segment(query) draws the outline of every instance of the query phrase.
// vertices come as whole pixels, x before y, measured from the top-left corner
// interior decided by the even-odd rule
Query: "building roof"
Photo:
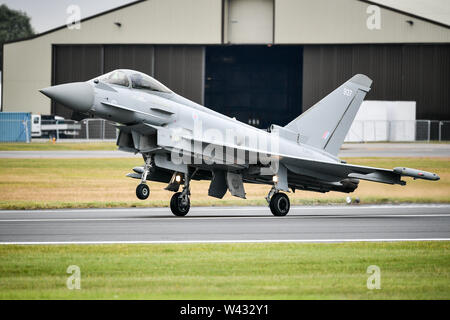
[[[362,2],[375,5],[388,10],[430,23],[449,29],[450,29],[450,2],[446,0],[368,0],[353,0],[356,2]],[[82,23],[110,13],[116,11],[147,1],[148,0],[138,0],[85,18],[80,21]],[[67,25],[63,25],[29,37],[6,42],[3,44],[6,44],[29,40],[43,36],[68,27]]]
[[[446,26],[450,26],[450,1],[446,0],[371,0],[371,2],[380,5],[404,12],[425,19],[446,25]]]
[[[101,12],[91,16],[84,18],[80,20],[81,23],[98,17],[103,15],[129,7],[145,1],[148,1],[146,0],[136,0],[138,1],[131,2],[121,6],[113,8],[109,10]],[[53,28],[44,32],[36,34],[32,36],[24,38],[6,42],[3,43],[5,44],[23,41],[26,40],[30,40],[59,30],[63,29],[67,27],[67,25],[63,25],[55,28]]]

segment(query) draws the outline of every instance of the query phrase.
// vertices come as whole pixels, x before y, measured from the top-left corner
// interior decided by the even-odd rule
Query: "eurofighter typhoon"
[[[144,166],[132,168],[134,172],[126,176],[140,180],[135,193],[143,201],[151,195],[147,180],[167,183],[166,190],[174,192],[170,202],[171,212],[177,216],[185,216],[190,210],[190,180],[211,180],[208,195],[220,199],[229,191],[233,196],[245,198],[244,183],[266,184],[272,186],[266,198],[273,216],[284,216],[289,212],[290,202],[286,192],[301,190],[325,193],[331,191],[350,193],[357,188],[360,180],[389,184],[405,185],[402,176],[428,180],[439,180],[439,176],[433,173],[402,167],[387,169],[362,166],[348,164],[336,157],[361,104],[373,81],[362,74],[355,75],[308,110],[283,127],[274,124],[267,130],[261,130],[202,106],[177,94],[150,76],[134,70],[116,70],[88,81],[58,85],[40,90],[43,94],[77,112],[116,122],[119,131],[117,145],[120,150],[143,154]]]

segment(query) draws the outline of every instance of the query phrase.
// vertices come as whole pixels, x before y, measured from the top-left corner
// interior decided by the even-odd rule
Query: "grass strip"
[[[256,244],[183,244],[161,245],[21,245],[0,245],[0,299],[450,299],[450,242],[405,242],[363,243],[354,243],[312,244],[290,243]],[[69,265],[78,265],[81,271],[81,290],[67,290],[66,281],[69,276],[66,272]],[[367,267],[377,265],[381,271],[381,290],[371,290],[367,289]]]

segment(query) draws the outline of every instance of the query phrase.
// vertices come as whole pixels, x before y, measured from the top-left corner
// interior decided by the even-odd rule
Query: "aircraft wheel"
[[[286,216],[289,211],[290,207],[290,201],[287,195],[283,193],[275,193],[272,197],[270,201],[270,205],[269,206],[271,211],[274,216]]]
[[[136,195],[140,200],[144,200],[148,198],[150,194],[150,189],[147,184],[142,184],[144,183],[140,184],[139,184],[136,189]]]
[[[187,203],[183,203],[182,197],[181,196],[182,192],[176,192],[172,197],[170,202],[170,206],[172,213],[176,216],[184,216],[189,212],[190,206],[190,200],[188,196],[187,199]]]

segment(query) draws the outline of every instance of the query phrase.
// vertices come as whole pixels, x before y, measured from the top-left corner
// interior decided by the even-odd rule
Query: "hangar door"
[[[102,73],[102,47],[99,45],[91,45],[79,46],[65,45],[53,47],[53,61],[52,84],[53,85],[61,84],[71,82],[79,82],[89,80]],[[67,119],[72,119],[72,111],[59,103],[52,101],[51,112]],[[73,115],[76,120],[80,115]]]
[[[302,87],[302,46],[241,46],[227,46],[207,47],[206,52],[205,97],[205,106],[249,124],[262,128],[266,128],[271,124],[285,125],[303,112],[301,105]]]
[[[53,49],[53,70],[52,85],[78,81],[85,81],[107,72],[120,68],[137,70],[153,76],[177,93],[199,103],[203,103],[204,77],[204,46],[164,46],[142,45],[55,45]],[[85,117],[81,115],[73,114],[71,110],[57,103],[52,102],[52,114],[60,115],[67,119],[71,118],[77,120]]]
[[[337,87],[357,73],[362,73],[370,77],[373,81],[372,88],[365,100],[417,101],[416,119],[447,120],[450,116],[450,45],[446,44],[356,44],[354,45],[304,45],[304,62],[303,105],[305,111]]]

